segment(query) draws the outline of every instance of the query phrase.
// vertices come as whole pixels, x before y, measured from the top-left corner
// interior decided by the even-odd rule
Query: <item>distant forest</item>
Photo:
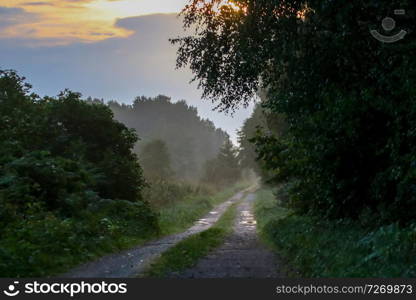
[[[216,157],[219,152],[222,145],[229,140],[228,134],[222,130],[215,127],[211,120],[203,119],[199,116],[196,108],[188,105],[185,101],[181,101],[173,103],[169,97],[161,95],[153,98],[141,96],[136,98],[132,105],[121,104],[114,101],[109,102],[109,106],[113,111],[115,119],[125,124],[128,128],[132,128],[136,130],[140,138],[134,149],[139,156],[145,146],[150,143],[159,140],[165,143],[170,157],[171,167],[175,178],[190,181],[195,181],[200,179],[202,175],[204,163]]]

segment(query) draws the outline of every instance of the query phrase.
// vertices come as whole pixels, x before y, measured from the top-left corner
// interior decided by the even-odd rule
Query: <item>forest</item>
[[[173,104],[169,97],[161,95],[154,98],[137,97],[131,106],[110,101],[109,106],[114,113],[114,118],[140,133],[140,141],[133,150],[137,153],[146,152],[146,146],[150,143],[159,140],[164,141],[171,160],[171,168],[176,177],[189,181],[196,178],[200,178],[202,173],[203,164],[207,161],[215,158],[221,147],[228,138],[228,134],[220,129],[215,128],[214,124],[209,120],[202,120],[198,115],[196,108],[188,106],[185,101],[180,101]],[[147,152],[155,153],[150,148]],[[143,159],[142,157],[142,163],[146,163]]]

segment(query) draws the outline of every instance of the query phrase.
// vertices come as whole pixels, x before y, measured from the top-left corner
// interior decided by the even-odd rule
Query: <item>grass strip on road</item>
[[[187,229],[194,224],[194,222],[201,218],[217,205],[224,202],[238,192],[243,190],[249,186],[250,184],[246,182],[241,182],[237,184],[213,195],[199,195],[187,197],[181,201],[160,209],[159,212],[160,215],[159,222],[161,232],[161,236],[164,236],[181,232]]]
[[[209,254],[214,249],[223,244],[226,237],[232,230],[236,214],[236,207],[239,202],[237,202],[230,206],[213,227],[198,234],[193,235],[179,243],[162,254],[150,267],[145,273],[143,277],[158,278],[163,278],[169,273],[174,272],[178,272],[191,267],[197,263],[199,259]]]

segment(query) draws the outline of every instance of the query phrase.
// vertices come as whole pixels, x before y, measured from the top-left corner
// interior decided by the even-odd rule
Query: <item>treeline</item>
[[[240,137],[244,151],[249,158],[256,154],[264,179],[285,193],[280,198],[288,208],[300,215],[311,217],[317,232],[321,229],[319,219],[337,224],[347,219],[362,228],[356,235],[365,239],[368,247],[363,249],[360,263],[375,266],[372,262],[387,260],[393,248],[388,236],[403,239],[401,254],[414,268],[415,262],[408,257],[414,246],[409,248],[412,229],[416,221],[416,98],[416,60],[413,54],[416,46],[415,40],[407,37],[395,43],[385,44],[372,37],[370,29],[379,29],[379,16],[390,16],[396,7],[405,8],[408,15],[413,15],[416,5],[407,1],[292,1],[257,1],[241,0],[230,6],[226,4],[195,1],[185,9],[184,18],[186,27],[196,26],[196,35],[172,40],[180,46],[177,61],[179,66],[190,66],[204,91],[205,98],[215,100],[223,110],[232,110],[239,105],[245,104],[261,90],[262,103],[257,110],[262,110],[266,123],[258,117],[258,112],[245,124]],[[415,23],[408,17],[397,18],[402,29],[408,33],[415,32]],[[401,263],[391,266],[389,275],[398,276],[408,274]],[[316,246],[309,254],[322,264],[326,262]],[[292,226],[303,219],[299,218],[292,222],[285,222]],[[386,245],[379,244],[384,236]],[[354,275],[375,273],[365,273],[348,273]],[[336,246],[329,248],[336,253]],[[254,149],[247,141],[254,143]],[[393,230],[390,236],[385,233]],[[367,236],[369,230],[375,231]]]
[[[184,101],[173,103],[170,98],[161,95],[154,98],[150,98],[142,96],[136,98],[132,105],[120,104],[114,101],[109,102],[108,105],[114,113],[116,119],[135,130],[140,137],[133,150],[138,156],[147,184],[143,192],[145,199],[149,201],[152,207],[157,210],[170,206],[174,206],[185,199],[207,195],[233,185],[241,179],[242,173],[242,167],[237,156],[237,149],[231,142],[227,133],[220,129],[216,128],[210,120],[200,118],[196,108],[189,105]]]
[[[127,126],[136,130],[140,136],[140,140],[135,147],[135,151],[143,162],[148,168],[144,165],[145,172],[155,173],[155,164],[159,164],[157,168],[165,175],[182,180],[197,182],[203,177],[203,168],[206,161],[213,159],[217,156],[221,148],[229,139],[228,134],[222,130],[215,127],[210,120],[200,118],[196,108],[188,105],[185,101],[171,102],[170,98],[161,95],[154,98],[143,97],[137,97],[132,105],[120,104],[116,102],[110,102],[109,107],[113,110],[115,118]],[[161,164],[164,164],[166,169],[161,171]]]

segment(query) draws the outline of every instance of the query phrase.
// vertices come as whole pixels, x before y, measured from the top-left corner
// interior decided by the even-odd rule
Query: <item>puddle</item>
[[[201,219],[197,221],[196,224],[199,225],[208,225],[211,223],[209,222],[205,219]]]
[[[252,212],[253,206],[254,194],[249,194],[236,209],[238,213],[235,221],[233,233],[228,236],[223,245],[218,248],[203,258],[194,266],[178,273],[173,272],[166,277],[168,278],[274,278],[285,277],[284,272],[280,269],[274,254],[259,241],[256,229],[256,221]]]
[[[242,225],[246,227],[246,229],[255,229],[257,223],[251,211],[246,210],[242,210],[244,211],[241,211],[241,216],[239,221],[239,225]]]

